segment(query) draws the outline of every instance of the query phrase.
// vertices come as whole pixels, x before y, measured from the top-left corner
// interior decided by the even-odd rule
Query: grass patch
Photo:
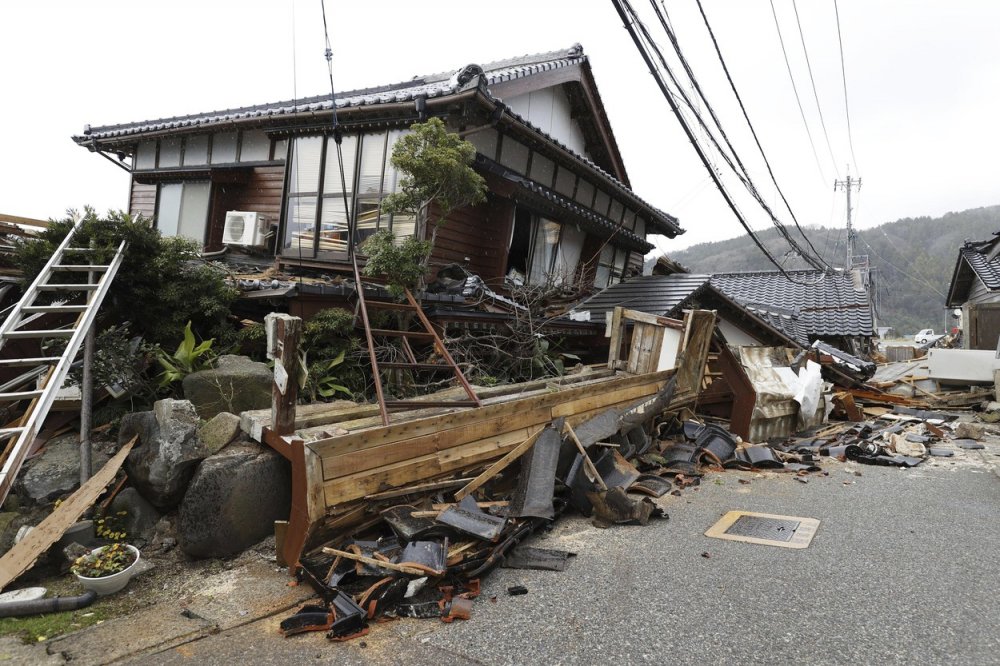
[[[31,616],[0,618],[0,636],[17,636],[26,643],[33,643],[82,629],[98,623],[105,619],[105,610],[93,604],[92,606],[74,611],[68,611]]]

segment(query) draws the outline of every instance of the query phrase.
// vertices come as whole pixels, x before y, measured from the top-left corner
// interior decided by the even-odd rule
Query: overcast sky
[[[257,2],[245,0],[172,0],[168,2],[38,1],[0,4],[0,120],[6,133],[0,171],[0,212],[44,219],[89,203],[100,210],[127,206],[128,174],[70,141],[84,127],[178,115],[328,92],[320,0]],[[909,216],[931,215],[1000,203],[996,158],[1000,151],[1000,58],[996,55],[1000,1],[839,0],[856,164],[850,172],[863,178],[857,222],[862,228]],[[687,234],[667,244],[667,250],[738,235],[743,232],[715,190],[608,0],[508,0],[504,2],[327,1],[336,86],[342,90],[400,81],[424,74],[582,43],[588,56],[636,193],[679,218]],[[819,161],[814,158],[792,90],[768,0],[703,0],[722,50],[780,183],[803,225],[844,224],[844,194],[833,194],[833,180],[845,177],[849,151],[833,0],[800,0],[799,11],[833,156],[824,139],[790,0],[773,0]],[[664,0],[683,50],[766,199],[774,203],[776,194],[722,74],[693,0]],[[646,1],[632,0],[664,49],[670,48]],[[741,206],[759,230],[770,224],[743,196]],[[823,236],[813,240],[823,250]]]

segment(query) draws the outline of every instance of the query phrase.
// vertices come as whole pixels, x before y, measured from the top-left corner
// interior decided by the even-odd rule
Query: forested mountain
[[[926,326],[942,330],[945,320],[945,299],[960,247],[965,240],[984,240],[1000,230],[1000,205],[947,214],[938,218],[922,217],[904,219],[857,231],[856,255],[867,255],[872,266],[877,269],[879,325],[892,326],[900,333],[912,333]],[[723,241],[700,244],[668,255],[697,273],[733,271],[768,270],[775,268],[747,235]],[[846,254],[846,230],[827,227],[806,227],[806,233],[817,250],[834,266],[843,266]],[[773,254],[781,260],[785,268],[808,268],[798,256],[786,256],[788,245],[771,229],[758,235]],[[805,246],[796,230],[792,229],[801,245]]]

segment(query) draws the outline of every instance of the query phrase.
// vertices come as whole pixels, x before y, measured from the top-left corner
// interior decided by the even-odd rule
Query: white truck
[[[923,345],[941,338],[946,337],[942,334],[935,334],[934,329],[923,329],[914,335],[914,341],[916,344]]]

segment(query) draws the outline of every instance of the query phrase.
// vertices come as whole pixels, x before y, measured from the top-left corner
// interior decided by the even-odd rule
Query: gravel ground
[[[487,577],[470,621],[445,625],[439,622],[410,620],[374,625],[366,639],[330,645],[320,633],[283,640],[276,637],[277,616],[139,660],[144,664],[233,663],[285,664],[289,659],[374,664],[426,664],[755,663],[866,664],[919,663],[1000,664],[1000,602],[995,554],[1000,550],[1000,480],[986,460],[1000,462],[1000,447],[992,443],[986,452],[961,452],[952,459],[935,459],[909,471],[826,461],[827,476],[813,475],[805,485],[788,475],[729,472],[707,476],[700,488],[663,501],[671,519],[642,527],[593,528],[584,518],[566,518],[533,544],[578,552],[565,572],[498,570]],[[797,550],[711,539],[702,534],[723,514],[733,509],[817,518],[822,522],[809,549]],[[521,583],[530,590],[526,596],[508,597],[506,587]]]

